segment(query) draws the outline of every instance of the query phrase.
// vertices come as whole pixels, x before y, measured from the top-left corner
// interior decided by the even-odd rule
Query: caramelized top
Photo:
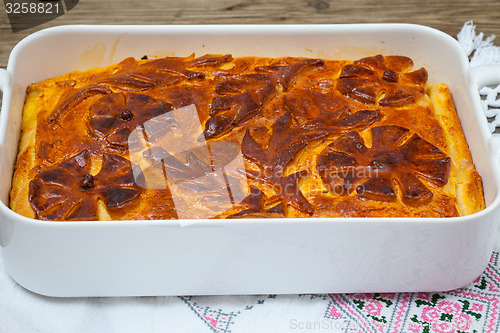
[[[396,201],[396,195],[395,185],[399,187],[399,191],[402,201],[409,206],[417,206],[429,203],[433,196],[432,192],[420,181],[419,177],[423,178],[437,186],[444,186],[447,182],[450,169],[450,158],[437,148],[415,134],[410,133],[408,129],[396,126],[381,126],[371,128],[372,142],[371,148],[367,147],[357,132],[350,132],[343,135],[328,146],[320,153],[317,166],[319,174],[328,189],[339,195],[346,195],[355,190],[357,195],[362,198],[381,201]]]
[[[415,102],[424,95],[424,85],[427,81],[427,73],[424,68],[411,72],[406,72],[413,67],[413,63],[410,58],[399,56],[394,56],[384,57],[380,55],[361,59],[343,67],[338,82],[338,89],[342,94],[351,98],[361,103],[370,104],[374,104],[378,103],[381,106],[395,107],[404,106]]]
[[[137,200],[140,195],[141,191],[133,175],[129,161],[120,156],[108,154],[104,155],[101,169],[97,175],[90,174],[90,155],[86,149],[79,154],[59,163],[38,173],[30,184],[30,200],[39,218],[47,220],[97,220],[97,201],[101,199],[108,209],[112,210],[126,206]]]
[[[429,207],[428,212],[447,211],[457,214],[456,199],[445,190],[452,166],[443,133],[426,93],[427,73],[425,69],[412,70],[413,60],[402,56],[373,56],[352,62],[299,58],[234,58],[229,55],[206,55],[201,57],[168,58],[137,61],[131,58],[116,65],[86,73],[73,73],[44,83],[57,88],[57,93],[44,103],[37,116],[35,155],[36,159],[29,188],[29,200],[37,218],[49,220],[90,220],[106,218],[162,219],[181,218],[190,211],[205,217],[370,216],[374,207],[404,211],[405,207]],[[180,115],[189,105],[196,108],[195,124],[186,129]],[[232,143],[236,151],[222,151],[218,143]],[[328,207],[342,207],[334,212]],[[354,202],[350,209],[346,202]]]

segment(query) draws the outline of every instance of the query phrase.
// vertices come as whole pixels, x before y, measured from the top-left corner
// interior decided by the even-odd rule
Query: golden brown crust
[[[468,215],[479,211],[485,208],[481,178],[475,169],[466,139],[465,138],[457,113],[451,111],[455,109],[451,94],[448,88],[443,84],[435,84],[429,85],[428,94],[433,104],[435,110],[436,116],[446,133],[446,142],[448,146],[448,151],[452,159],[456,175],[455,186],[456,194],[462,215]]]
[[[233,218],[250,217],[325,217],[384,216],[445,217],[471,214],[484,208],[481,179],[476,171],[448,90],[445,85],[428,83],[426,69],[413,70],[412,60],[402,56],[373,56],[352,62],[302,58],[233,58],[229,55],[206,55],[201,57],[168,58],[135,61],[132,57],[112,66],[73,73],[34,84],[28,88],[22,124],[22,135],[11,195],[11,208],[22,215],[47,220],[170,219],[189,217]],[[129,140],[138,127],[147,133],[144,123],[156,122],[155,126],[168,127],[166,116],[194,104],[200,125],[198,134],[191,126],[193,136],[206,138],[208,146],[187,151],[182,149],[185,138],[168,141],[163,137]],[[220,197],[220,191],[199,182],[201,178],[216,175],[215,160],[236,155],[232,147],[236,147],[245,165],[232,173],[226,170],[219,175],[230,188],[230,201]],[[140,166],[129,163],[140,155],[148,162]],[[131,149],[131,145],[147,145],[148,149]],[[152,177],[151,170],[161,170]]]

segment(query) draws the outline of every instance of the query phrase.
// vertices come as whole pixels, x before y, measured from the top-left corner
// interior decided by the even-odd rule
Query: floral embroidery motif
[[[234,324],[234,319],[241,313],[240,311],[232,312],[225,312],[221,309],[213,309],[208,306],[203,306],[199,304],[195,301],[195,297],[191,296],[187,296],[183,297],[178,297],[203,321],[204,321],[211,331],[215,333],[231,333],[230,326]]]
[[[331,300],[323,317],[332,321],[331,326],[347,327],[343,332],[388,333],[410,332],[415,333],[481,333],[498,332],[500,328],[500,319],[499,315],[500,303],[500,270],[497,263],[498,253],[494,253],[488,266],[482,275],[467,287],[446,292],[434,293],[349,294],[337,294],[331,295]]]
[[[417,333],[424,333],[437,332],[441,333],[450,332],[457,332],[457,333],[469,331],[475,320],[480,320],[483,314],[472,309],[484,309],[481,304],[474,303],[471,309],[471,303],[467,300],[447,301],[445,296],[438,294],[432,294],[430,301],[426,300],[418,299],[414,302],[417,308],[423,308],[420,317],[416,314],[409,319],[415,324],[409,326],[409,331]]]
[[[382,315],[382,311],[385,307],[389,307],[394,303],[388,298],[383,298],[380,294],[376,293],[372,295],[368,294],[361,294],[354,299],[353,301],[359,309],[364,311],[368,317],[372,319],[377,322],[383,323],[387,323],[387,319],[386,316]],[[394,296],[388,295],[390,297]]]

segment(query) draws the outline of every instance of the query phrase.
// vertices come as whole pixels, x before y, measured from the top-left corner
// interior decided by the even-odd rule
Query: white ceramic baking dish
[[[21,41],[13,50],[6,70],[0,70],[0,84],[3,94],[0,128],[0,197],[0,242],[5,265],[11,276],[22,286],[37,293],[54,296],[97,296],[231,294],[434,291],[446,290],[464,286],[479,276],[488,263],[497,235],[499,213],[499,141],[489,133],[477,90],[479,84],[500,83],[500,68],[493,66],[473,72],[461,47],[452,37],[427,27],[404,24],[359,25],[109,26],[68,26],[52,28],[38,32]],[[43,222],[22,217],[8,208],[10,187],[19,139],[21,117],[26,87],[31,83],[75,70],[107,65],[129,57],[177,55],[187,57],[191,52],[265,56],[300,56],[354,59],[379,53],[406,55],[429,70],[429,81],[446,83],[450,87],[477,168],[483,179],[487,208],[474,215],[456,218],[352,218],[237,220],[79,222]]]

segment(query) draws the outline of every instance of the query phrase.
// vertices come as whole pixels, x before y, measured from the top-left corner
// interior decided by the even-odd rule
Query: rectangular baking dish
[[[406,24],[367,24],[363,25],[264,25],[164,26],[64,26],[47,29],[28,36],[13,49],[6,70],[0,70],[0,88],[4,92],[0,121],[0,243],[5,266],[11,277],[28,290],[50,296],[115,296],[300,293],[393,292],[442,291],[464,286],[481,274],[488,262],[497,237],[499,213],[499,162],[500,141],[489,133],[477,89],[480,84],[500,83],[500,67],[492,66],[472,71],[461,47],[452,37],[431,28]],[[107,65],[131,56],[186,56],[194,52],[199,56],[208,53],[263,56],[300,56],[345,59],[354,59],[379,53],[404,55],[413,58],[416,67],[425,66],[429,73],[429,82],[445,82],[450,88],[477,168],[482,177],[487,208],[474,215],[456,218],[369,218],[276,219],[78,222],[43,222],[19,216],[8,208],[10,187],[20,134],[20,127],[25,91],[29,84],[72,71]]]

